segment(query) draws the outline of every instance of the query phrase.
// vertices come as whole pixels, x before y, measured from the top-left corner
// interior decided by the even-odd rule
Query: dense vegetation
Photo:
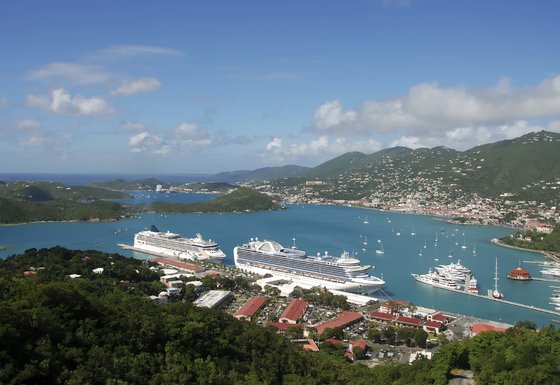
[[[208,177],[209,180],[232,183],[245,182],[258,182],[268,180],[278,179],[298,176],[309,170],[309,168],[295,165],[285,165],[287,166],[275,167],[268,167],[251,170],[245,170],[224,172]]]
[[[115,198],[121,198],[127,195],[99,188],[74,186],[55,185],[48,183],[28,183],[17,188],[12,185],[0,186],[0,223],[9,224],[43,221],[77,221],[100,220],[116,220],[133,213],[145,211],[164,213],[199,213],[257,211],[272,210],[281,208],[269,196],[246,188],[239,188],[229,194],[205,202],[186,204],[175,204],[163,202],[157,202],[146,205],[124,205],[116,202],[101,200],[108,197]]]
[[[558,185],[560,172],[560,134],[551,132],[541,131],[510,140],[478,146],[463,152],[443,147],[413,149],[402,147],[385,149],[372,154],[365,154],[358,152],[350,152],[330,160],[302,174],[301,182],[308,180],[319,179],[329,182],[324,189],[326,198],[337,199],[355,199],[365,197],[374,192],[380,191],[390,196],[395,190],[404,191],[417,191],[428,182],[437,182],[439,188],[452,198],[459,192],[494,198],[503,193],[512,193],[516,200],[559,201]],[[340,192],[333,188],[338,179],[344,187]]]
[[[146,205],[140,207],[148,211],[154,211],[158,213],[202,213],[225,212],[260,211],[275,210],[280,208],[278,204],[269,196],[251,189],[241,187],[228,194],[210,200],[206,202],[201,202],[186,204],[181,204],[165,202],[156,202]]]
[[[533,250],[546,251],[560,253],[560,225],[556,225],[552,233],[548,234],[541,233],[534,231],[527,231],[524,233],[518,233],[514,235],[505,237],[500,240],[507,245],[529,249]]]
[[[362,365],[351,365],[330,354],[327,346],[318,354],[308,353],[267,329],[241,321],[221,312],[198,308],[187,302],[177,302],[158,306],[147,299],[146,294],[156,293],[160,288],[157,277],[144,262],[94,251],[74,251],[57,247],[49,249],[30,249],[23,254],[0,261],[0,383],[9,385],[22,384],[265,384],[448,384],[452,369],[473,369],[478,385],[490,384],[513,385],[560,384],[560,332],[549,326],[535,333],[533,324],[524,321],[504,333],[486,332],[468,341],[447,343],[432,360],[418,360],[412,365],[389,363],[370,369]],[[104,267],[103,274],[92,274],[92,268]],[[80,278],[70,279],[66,276],[72,273],[82,274]],[[25,271],[36,273],[24,276]]]
[[[158,184],[163,186],[161,187],[168,187],[169,185],[157,179],[149,177],[142,180],[127,181],[123,179],[119,178],[107,181],[99,182],[92,183],[91,186],[113,190],[123,191],[144,190],[155,190]]]

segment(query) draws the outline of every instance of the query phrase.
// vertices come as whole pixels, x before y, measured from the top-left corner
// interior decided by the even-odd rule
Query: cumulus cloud
[[[160,88],[161,83],[158,79],[152,78],[142,78],[136,80],[124,82],[120,87],[111,91],[111,95],[129,95],[154,91]]]
[[[282,138],[276,137],[269,141],[266,146],[266,150],[261,153],[261,159],[276,162],[297,161],[308,160],[323,161],[350,151],[358,151],[366,153],[372,153],[381,149],[382,145],[379,141],[372,139],[349,142],[345,137],[337,137],[332,139],[325,135],[316,139],[302,143],[293,143],[286,146]]]
[[[51,95],[38,95],[28,94],[26,98],[27,105],[31,107],[35,107],[51,111],[57,114],[64,115],[74,115],[78,116],[95,115],[108,115],[114,112],[108,103],[101,97],[84,98],[80,95],[72,96],[61,87],[52,91]]]
[[[507,79],[503,79],[494,87],[478,90],[472,90],[462,87],[443,88],[436,83],[423,83],[411,87],[406,95],[389,100],[366,100],[356,109],[344,109],[340,100],[327,101],[318,107],[313,116],[312,129],[321,134],[350,135],[360,135],[376,132],[392,132],[403,130],[410,136],[422,134],[429,134],[466,127],[505,125],[522,120],[560,117],[560,75],[542,81],[535,86],[514,90]]]
[[[49,84],[73,86],[94,85],[108,83],[114,76],[110,72],[103,68],[98,66],[71,62],[52,62],[44,66],[28,72],[24,77],[29,80],[38,80]]]
[[[206,128],[202,127],[195,123],[186,122],[182,122],[173,130],[157,134],[146,130],[131,136],[128,142],[131,152],[146,152],[158,155],[166,156],[173,153],[195,152],[208,146],[213,143]],[[145,127],[139,123],[124,123],[121,127],[132,130]]]

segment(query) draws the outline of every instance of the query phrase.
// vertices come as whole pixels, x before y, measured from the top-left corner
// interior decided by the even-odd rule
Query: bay
[[[542,327],[551,323],[555,316],[436,288],[416,282],[409,274],[427,272],[430,267],[458,261],[469,267],[478,281],[481,294],[494,287],[495,259],[498,258],[499,288],[508,300],[543,308],[552,309],[548,302],[552,292],[551,283],[534,281],[524,282],[508,280],[505,275],[520,263],[535,277],[541,277],[538,265],[522,261],[544,261],[542,254],[504,248],[494,244],[490,240],[512,234],[512,229],[484,226],[458,226],[430,216],[395,213],[342,206],[316,205],[292,205],[282,211],[234,214],[186,214],[176,215],[142,214],[138,217],[114,222],[89,223],[38,223],[0,227],[0,245],[10,245],[7,250],[0,251],[1,258],[32,248],[50,247],[59,245],[70,248],[98,250],[117,253],[138,258],[148,258],[145,254],[119,249],[118,243],[132,244],[135,233],[155,225],[162,231],[173,231],[188,237],[200,233],[206,238],[215,239],[227,255],[224,264],[233,265],[233,247],[254,237],[276,240],[285,246],[291,246],[295,237],[297,247],[311,254],[326,253],[337,256],[345,250],[355,254],[363,263],[375,265],[373,273],[388,282],[384,290],[392,299],[406,300],[418,305],[512,324],[519,320],[530,320]],[[214,196],[206,194],[164,194],[133,192],[134,197],[130,202],[143,203],[158,200],[177,202],[204,201]],[[380,255],[375,252],[378,240],[382,241],[386,254]],[[367,236],[368,247],[363,251],[363,242]],[[369,224],[362,223],[367,215]],[[471,252],[476,246],[476,256]],[[438,241],[435,247],[436,233]]]

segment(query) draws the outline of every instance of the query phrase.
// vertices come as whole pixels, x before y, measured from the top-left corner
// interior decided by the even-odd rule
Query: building
[[[398,316],[395,321],[395,324],[399,326],[418,328],[419,328],[421,323],[421,320],[417,318],[408,317],[404,316]]]
[[[375,311],[370,314],[370,319],[384,323],[388,323],[392,322],[393,318],[393,314],[383,312]]]
[[[432,333],[436,335],[438,335],[441,331],[444,325],[442,323],[435,321],[426,321],[422,326],[423,330],[427,332],[428,333]]]
[[[443,325],[447,325],[452,319],[449,317],[440,312],[435,312],[437,313],[432,313],[427,315],[426,319],[429,321],[434,321],[442,323]]]
[[[336,317],[332,319],[322,323],[315,326],[319,335],[323,334],[326,329],[333,329],[339,327],[344,328],[360,321],[364,319],[362,315],[358,313],[350,311],[347,311],[342,313]]]
[[[235,318],[242,320],[251,321],[252,317],[264,306],[267,300],[265,297],[253,297],[248,300],[240,309],[238,309],[234,315]]]
[[[473,337],[480,333],[485,332],[491,331],[498,332],[504,332],[508,329],[507,328],[503,328],[497,327],[487,324],[474,324],[471,328],[471,337]]]
[[[277,334],[282,334],[286,333],[289,328],[294,327],[299,328],[303,330],[304,326],[304,325],[300,323],[296,324],[280,322],[268,322],[267,325],[272,327],[276,329]]]
[[[532,280],[532,278],[531,274],[520,266],[519,266],[514,269],[508,273],[507,278],[515,280],[519,280],[524,281]]]
[[[307,309],[308,305],[306,301],[299,299],[293,299],[281,315],[278,322],[285,323],[296,324],[297,322],[303,315]]]
[[[233,297],[230,291],[220,290],[210,290],[202,295],[196,300],[192,303],[199,307],[204,307],[214,309],[230,301]]]
[[[157,257],[152,259],[152,261],[164,266],[172,266],[184,271],[192,273],[198,273],[204,271],[204,267],[199,265],[192,264],[166,258]]]

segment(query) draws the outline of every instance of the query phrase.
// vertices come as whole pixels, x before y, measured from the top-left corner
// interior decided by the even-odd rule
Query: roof
[[[432,320],[437,321],[443,323],[449,320],[449,317],[448,317],[441,313],[437,313],[431,315]]]
[[[435,321],[426,321],[424,324],[425,327],[430,328],[439,329],[443,326],[442,323]]]
[[[303,348],[306,350],[314,352],[318,352],[319,350],[319,348],[315,342],[311,339],[307,339],[307,343],[303,345]]]
[[[365,350],[368,342],[362,339],[357,339],[359,340],[351,340],[350,339],[349,344],[352,348],[352,349],[357,348],[361,348],[359,349]]]
[[[183,262],[170,259],[157,257],[153,259],[153,261],[159,264],[173,266],[181,269],[198,272],[198,271],[202,271],[205,269],[201,266],[200,266]]]
[[[514,276],[526,276],[530,277],[531,276],[529,272],[521,267],[522,266],[518,266],[509,273],[509,275]]]
[[[258,296],[260,297],[255,297],[251,298],[239,309],[238,309],[234,315],[234,317],[244,317],[251,318],[265,303],[267,298]]]
[[[471,330],[472,334],[478,334],[482,332],[493,331],[499,332],[503,332],[507,330],[506,328],[501,328],[486,324],[476,324],[472,326]]]
[[[393,315],[389,313],[379,312],[380,311],[375,311],[370,314],[370,318],[383,320],[390,321],[393,319]]]
[[[304,325],[300,323],[299,324],[295,324],[278,322],[269,322],[268,321],[267,326],[271,326],[276,328],[279,331],[287,331],[289,328],[293,327],[302,328],[303,330]]]
[[[350,311],[347,311],[342,313],[336,317],[332,319],[322,323],[316,326],[318,334],[321,334],[328,328],[344,327],[352,323],[363,319],[362,315],[358,313]]]
[[[420,319],[403,316],[399,316],[395,321],[395,322],[400,323],[412,325],[416,325],[415,326],[419,325],[421,321]]]
[[[193,302],[195,306],[202,307],[213,308],[219,305],[231,295],[231,291],[219,290],[211,290],[201,295],[198,299]]]
[[[343,343],[343,341],[335,338],[329,338],[324,341],[325,342],[326,342],[330,343],[334,345],[339,345]]]
[[[301,299],[293,299],[290,303],[286,309],[285,309],[279,319],[286,319],[291,320],[295,322],[300,318],[307,308],[308,304],[307,302]]]

